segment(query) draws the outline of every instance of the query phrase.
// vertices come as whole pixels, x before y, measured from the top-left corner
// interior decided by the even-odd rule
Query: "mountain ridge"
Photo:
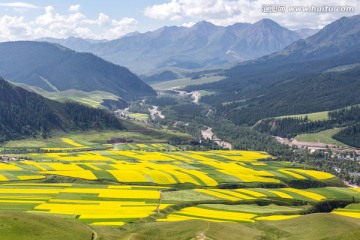
[[[270,19],[264,19],[252,24],[248,23],[237,23],[226,27],[222,26],[217,26],[209,22],[203,21],[197,23],[191,27],[175,26],[168,26],[152,31],[141,33],[129,34],[118,39],[104,42],[94,43],[80,43],[76,44],[66,39],[62,41],[56,39],[56,42],[75,50],[85,52],[91,52],[112,62],[128,67],[138,73],[145,73],[155,69],[170,67],[176,67],[186,69],[194,69],[222,65],[230,63],[252,59],[278,51],[295,41],[303,37],[302,33],[286,29]]]
[[[23,83],[32,86],[37,86],[49,91],[60,91],[72,89],[80,90],[89,92],[99,90],[106,91],[117,95],[127,100],[134,99],[145,96],[151,96],[156,94],[154,90],[140,79],[128,69],[114,64],[104,60],[90,53],[79,53],[75,51],[58,44],[42,42],[24,41],[10,42],[0,43],[0,55],[7,57],[0,60],[0,74],[5,78],[14,82]]]

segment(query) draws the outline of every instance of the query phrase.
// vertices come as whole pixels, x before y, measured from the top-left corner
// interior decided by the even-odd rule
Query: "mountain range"
[[[328,25],[317,33],[304,40],[298,40],[279,52],[265,56],[261,58],[243,63],[224,71],[226,79],[221,81],[202,85],[186,87],[187,91],[200,90],[207,90],[216,93],[202,98],[202,101],[218,107],[218,112],[226,115],[238,124],[253,124],[260,119],[285,115],[332,110],[360,103],[357,93],[360,89],[358,78],[360,62],[360,15],[350,17],[344,17]]]
[[[205,21],[200,22],[191,27],[180,27],[174,26],[161,28],[155,31],[143,33],[132,33],[115,40],[95,42],[79,38],[58,39],[46,38],[38,40],[58,43],[71,49],[82,52],[90,52],[107,60],[120,65],[125,66],[138,73],[142,74],[151,72],[155,70],[168,68],[195,69],[213,66],[217,66],[257,58],[280,50],[296,40],[307,37],[317,31],[313,29],[301,29],[296,31],[292,31],[281,26],[275,22],[269,19],[263,19],[253,24],[245,23],[237,23],[228,27],[218,26]]]
[[[17,42],[10,42],[0,43],[0,55],[3,56],[0,61],[0,75],[6,79],[14,82],[26,84],[30,86],[36,86],[48,91],[55,91],[55,92],[73,89],[88,92],[99,90],[112,93],[126,100],[130,100],[145,96],[151,96],[156,95],[154,90],[126,68],[114,64],[104,60],[90,53],[79,53],[57,44],[42,42],[21,41]]]

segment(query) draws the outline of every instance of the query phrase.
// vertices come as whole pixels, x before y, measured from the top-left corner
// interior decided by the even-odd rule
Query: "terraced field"
[[[25,183],[14,183],[12,184],[2,184],[0,187],[0,210],[22,210],[30,213],[60,216],[64,218],[73,218],[94,225],[110,225],[115,226],[122,225],[126,222],[139,218],[144,218],[152,214],[157,208],[160,195],[159,191],[163,188],[156,187],[126,186],[73,184]],[[162,204],[159,209],[167,208],[167,204]]]
[[[271,161],[270,156],[262,152],[232,151],[184,152],[151,152],[151,147],[161,149],[168,147],[170,145],[156,144],[132,144],[133,148],[145,149],[141,151],[127,151],[115,150],[93,151],[62,152],[38,154],[29,154],[30,160],[18,161],[0,165],[1,180],[11,180],[10,175],[16,175],[20,181],[22,177],[44,178],[49,175],[54,175],[93,180],[106,180],[128,184],[141,183],[162,185],[187,184],[198,186],[216,186],[226,183],[241,183],[245,184],[257,183],[282,185],[283,181],[296,180],[306,180],[323,181],[335,179],[334,175],[309,169],[305,170],[292,166],[288,163]],[[80,151],[84,146],[71,141]],[[64,139],[69,143],[70,139]]]
[[[166,144],[124,144],[122,148],[114,148],[98,151],[86,151],[86,145],[71,138],[60,139],[73,150],[47,149],[48,153],[31,153],[12,156],[21,159],[0,164],[0,211],[20,211],[32,214],[61,217],[87,224],[101,232],[103,227],[113,226],[127,228],[142,222],[153,222],[157,224],[167,224],[192,220],[199,220],[216,223],[232,223],[260,225],[264,222],[289,221],[311,213],[332,211],[332,215],[356,220],[360,218],[359,212],[360,190],[344,187],[340,181],[331,174],[317,171],[307,166],[278,161],[264,152],[238,151],[181,151],[177,148]],[[291,187],[295,185],[305,187],[301,189]],[[307,188],[309,184],[316,187]]]

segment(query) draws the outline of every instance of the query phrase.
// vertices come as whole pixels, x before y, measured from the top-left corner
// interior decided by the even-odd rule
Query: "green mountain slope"
[[[127,100],[133,99],[144,96],[156,95],[154,90],[126,68],[108,62],[90,53],[79,53],[56,44],[41,42],[6,42],[0,44],[0,56],[4,56],[0,59],[0,73],[5,79],[20,83],[40,87],[49,91],[62,91],[72,89],[80,90],[88,92],[99,90],[113,93]]]
[[[10,84],[6,81],[0,78],[0,141],[22,138],[28,136],[35,136],[40,134],[44,137],[48,136],[51,130],[60,130],[64,131],[75,130],[104,129],[123,129],[122,125],[119,120],[106,111],[88,107],[74,103],[62,103],[47,99],[36,94]]]

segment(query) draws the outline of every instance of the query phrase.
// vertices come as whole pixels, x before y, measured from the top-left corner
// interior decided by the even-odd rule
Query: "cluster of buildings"
[[[19,161],[19,158],[15,157],[7,156],[5,155],[1,156],[0,154],[0,162],[5,163],[7,163],[11,161]]]

